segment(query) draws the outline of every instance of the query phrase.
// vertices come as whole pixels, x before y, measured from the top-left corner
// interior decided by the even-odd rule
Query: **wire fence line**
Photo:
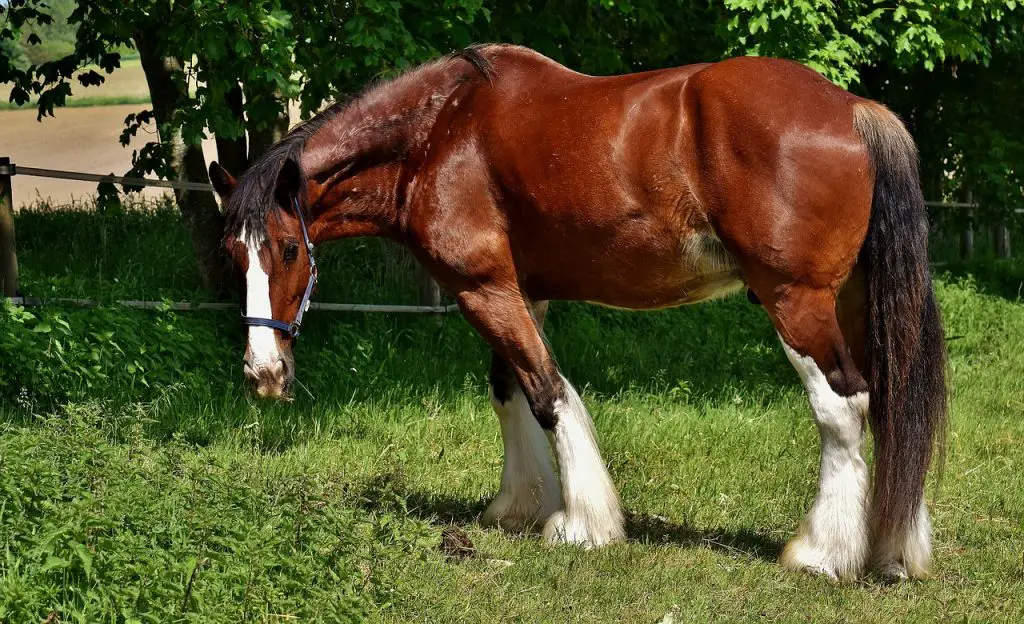
[[[977,209],[981,207],[981,204],[974,202],[955,202],[933,201],[926,201],[925,205],[929,207],[965,209]],[[1024,214],[1024,207],[1011,207],[1006,209],[1017,214]]]
[[[213,191],[212,185],[208,183],[174,180],[165,180],[93,174],[40,168],[16,166],[12,164],[9,175],[19,175],[103,183],[111,183],[131,187],[155,187],[182,190]],[[0,176],[5,172],[0,171]]]
[[[27,307],[43,307],[49,305],[57,305],[79,307],[95,307],[111,305],[140,309],[185,311],[208,310],[238,310],[240,306],[234,303],[208,302],[175,302],[144,300],[119,300],[105,301],[94,299],[57,297],[53,298],[27,297],[4,297],[9,304]],[[322,303],[310,302],[310,310],[338,312],[371,312],[394,313],[445,314],[459,310],[458,304],[436,306],[377,304]]]

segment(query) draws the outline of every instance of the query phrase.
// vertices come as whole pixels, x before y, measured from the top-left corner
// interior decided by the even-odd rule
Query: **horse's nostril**
[[[248,378],[252,380],[258,380],[258,375],[251,365],[249,361],[245,361],[243,367],[244,375]]]

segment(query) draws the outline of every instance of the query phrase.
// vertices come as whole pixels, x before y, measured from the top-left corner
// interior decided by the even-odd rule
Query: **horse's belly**
[[[662,249],[631,245],[601,249],[580,250],[575,262],[557,262],[529,278],[530,295],[537,299],[560,299],[583,300],[608,306],[631,309],[655,309],[693,303],[726,295],[742,287],[744,282],[737,263],[717,238],[711,235],[689,232],[674,248]]]

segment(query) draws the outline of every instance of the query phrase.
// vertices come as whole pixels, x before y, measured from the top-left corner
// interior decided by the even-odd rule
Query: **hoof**
[[[813,544],[806,536],[799,536],[788,542],[780,558],[780,563],[784,569],[795,572],[802,572],[820,576],[825,576],[831,579],[845,581],[853,580],[860,576],[863,566],[862,558],[856,557],[838,557],[822,548]]]
[[[542,527],[560,505],[560,501],[556,499],[540,502],[536,496],[529,495],[517,497],[507,493],[499,493],[485,511],[481,519],[481,524],[485,526],[498,527],[509,532],[525,532],[534,531]]]
[[[909,560],[890,556],[880,556],[876,554],[871,563],[871,571],[886,582],[898,582],[912,580],[924,580],[931,576],[929,571],[930,557],[930,548],[929,551],[918,558]]]
[[[873,569],[877,575],[887,582],[894,583],[909,580],[910,578],[906,568],[901,562],[894,561],[884,563],[876,564]]]
[[[548,519],[542,534],[549,544],[576,544],[588,549],[601,547],[624,539],[625,535],[621,519],[602,522],[571,517],[564,511],[557,511]]]

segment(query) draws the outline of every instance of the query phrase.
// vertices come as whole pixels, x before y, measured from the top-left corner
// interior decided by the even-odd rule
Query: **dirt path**
[[[58,109],[56,117],[37,122],[35,110],[0,111],[0,156],[9,156],[14,163],[25,166],[92,173],[123,175],[131,166],[132,148],[122,148],[118,140],[127,114],[143,110],[145,105],[119,105],[95,107]],[[16,176],[13,181],[14,203],[18,207],[48,198],[52,203],[65,204],[95,193],[96,183]],[[216,157],[213,140],[204,143],[204,151],[208,159]],[[144,193],[154,198],[164,192],[159,189],[145,189]],[[141,129],[136,140],[138,148],[148,140]],[[155,128],[149,127],[148,132],[155,132]]]

